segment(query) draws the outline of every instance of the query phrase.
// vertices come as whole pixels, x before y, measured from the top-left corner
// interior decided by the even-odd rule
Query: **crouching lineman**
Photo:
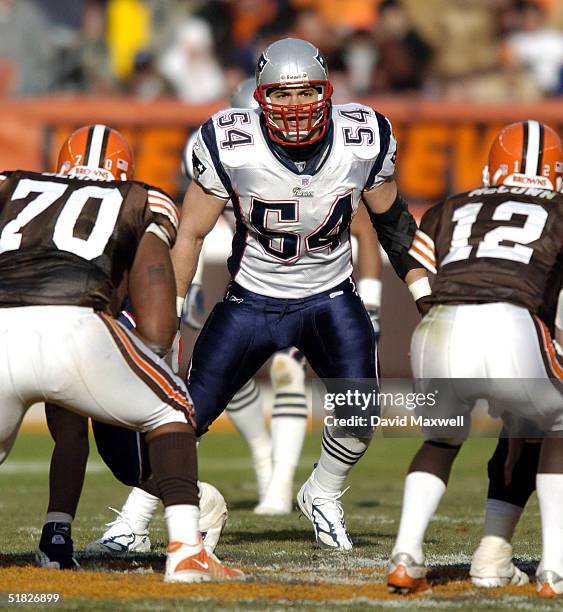
[[[562,148],[560,139],[550,128],[535,121],[525,121],[505,127],[493,142],[485,175],[485,187],[449,198],[426,212],[409,253],[437,275],[432,296],[425,299],[434,305],[415,331],[412,342],[412,370],[416,380],[446,379],[445,391],[455,393],[454,400],[443,408],[468,416],[476,397],[485,397],[496,415],[503,417],[510,434],[511,421],[525,419],[533,422],[535,430],[546,432],[541,443],[536,481],[542,525],[542,557],[537,572],[537,591],[542,598],[563,596],[563,361],[557,353],[548,326],[555,322],[554,331],[559,342],[563,336],[563,299],[561,295],[563,244]],[[389,564],[388,583],[390,590],[404,592],[427,590],[422,546],[425,530],[446,488],[450,470],[463,440],[443,439],[434,433],[423,445],[411,463],[406,481],[399,532]],[[487,579],[487,564],[474,557],[471,571],[473,579]]]
[[[58,175],[16,171],[1,175],[0,196],[0,325],[3,340],[0,346],[0,463],[6,458],[14,442],[23,417],[31,404],[41,401],[51,402],[82,415],[144,431],[154,477],[164,503],[169,540],[165,581],[186,582],[237,577],[241,574],[220,564],[203,550],[200,536],[193,406],[184,386],[159,357],[168,351],[176,328],[175,285],[169,251],[176,237],[178,214],[172,201],[163,193],[147,185],[127,180],[133,171],[133,159],[127,142],[117,132],[99,124],[78,130],[63,144]],[[109,315],[111,304],[119,299],[116,292],[124,277],[138,317],[136,334],[130,333]]]
[[[48,428],[55,443],[52,454],[49,472],[49,495],[48,506],[35,559],[39,566],[54,569],[73,569],[79,566],[75,558],[71,529],[82,490],[89,451],[88,432],[88,418],[46,401],[45,409]],[[150,541],[147,527],[158,501],[156,484],[152,476],[144,433],[92,420],[92,429],[99,454],[119,481],[127,485],[143,485],[145,490],[135,489],[117,519],[108,524],[107,536],[102,547],[98,540],[87,547],[85,552],[89,555],[109,552],[118,555],[150,551]],[[208,553],[213,553],[218,542],[228,515],[225,500],[219,491],[209,483],[198,482],[200,514],[200,528],[203,538],[203,545]],[[135,320],[131,313],[131,301],[127,298],[116,319],[129,330],[135,329]],[[57,168],[64,170],[68,152],[63,146]],[[73,138],[73,155],[82,154],[77,151],[81,144],[80,131]],[[133,160],[124,177],[133,179]],[[101,168],[109,162],[102,158],[99,163]],[[107,175],[100,175],[97,180],[105,180]],[[135,514],[128,511],[129,507],[135,507]]]
[[[394,177],[396,143],[388,119],[370,108],[356,103],[333,107],[325,60],[316,47],[301,39],[283,39],[267,47],[257,64],[255,93],[260,109],[229,109],[218,113],[201,127],[193,152],[194,179],[185,197],[178,242],[173,254],[179,296],[183,296],[194,275],[203,239],[215,224],[229,198],[233,203],[236,225],[228,266],[232,279],[223,301],[216,305],[197,339],[187,381],[197,409],[198,433],[204,433],[236,393],[274,352],[292,346],[300,350],[318,375],[326,379],[377,379],[376,334],[351,277],[349,226],[362,198],[381,241],[400,277],[408,283],[416,300],[430,292],[425,272],[407,253],[417,226],[398,193]],[[317,543],[324,548],[348,550],[353,544],[346,530],[341,502],[346,476],[368,448],[373,430],[367,427],[360,433],[325,429],[319,463],[298,494],[298,505],[313,524]]]

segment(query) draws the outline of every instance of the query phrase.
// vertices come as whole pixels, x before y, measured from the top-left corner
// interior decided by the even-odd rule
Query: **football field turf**
[[[486,485],[486,463],[496,442],[491,439],[470,440],[460,454],[453,471],[450,486],[427,535],[426,557],[431,567],[432,594],[407,598],[389,595],[384,584],[384,570],[398,525],[404,475],[408,464],[420,442],[415,439],[377,438],[350,478],[350,489],[343,498],[348,528],[356,545],[350,553],[322,552],[314,543],[311,524],[296,511],[286,517],[260,517],[251,513],[257,494],[248,451],[238,435],[222,432],[206,436],[199,450],[201,479],[218,486],[229,504],[230,517],[216,552],[225,561],[246,571],[248,578],[244,583],[177,585],[162,584],[166,533],[160,510],[151,528],[152,552],[125,560],[103,559],[81,559],[83,571],[73,572],[38,569],[30,565],[39,536],[47,499],[47,468],[51,445],[48,433],[22,432],[7,462],[0,469],[0,609],[28,609],[8,604],[6,593],[46,592],[62,594],[63,601],[48,607],[54,610],[132,610],[215,609],[278,610],[292,607],[299,610],[336,609],[340,610],[383,609],[525,610],[560,609],[560,603],[545,603],[535,598],[533,586],[487,591],[473,589],[468,579],[468,559],[480,539]],[[91,446],[90,460],[84,491],[72,531],[77,551],[103,532],[104,524],[116,517],[107,507],[121,508],[128,489],[114,480]],[[532,573],[540,553],[539,510],[534,496],[521,522],[514,540],[515,555],[520,566]],[[296,481],[296,488],[306,477],[318,456],[319,437],[308,435]]]

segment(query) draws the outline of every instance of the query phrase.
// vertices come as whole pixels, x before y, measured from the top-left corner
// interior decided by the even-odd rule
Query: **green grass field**
[[[496,442],[491,439],[470,440],[457,459],[447,494],[428,532],[426,552],[435,586],[433,595],[403,598],[388,595],[384,586],[384,566],[390,553],[399,518],[403,480],[409,462],[419,443],[416,439],[377,438],[350,478],[351,487],[343,499],[348,527],[356,546],[350,554],[326,553],[315,546],[311,524],[296,511],[287,517],[258,517],[251,513],[257,496],[249,455],[243,442],[236,434],[220,433],[207,435],[200,447],[200,478],[219,487],[229,504],[230,518],[216,553],[231,564],[245,569],[249,576],[247,583],[232,585],[164,585],[157,574],[163,570],[166,537],[161,511],[152,526],[153,553],[125,560],[83,560],[81,573],[29,569],[39,536],[47,499],[47,467],[52,443],[46,433],[23,432],[7,462],[0,469],[0,593],[45,590],[64,592],[64,602],[49,606],[53,609],[137,610],[208,609],[278,610],[293,607],[298,610],[388,608],[479,610],[522,609],[559,609],[560,604],[546,604],[535,598],[532,587],[486,592],[473,589],[467,578],[468,561],[480,537],[486,484],[486,463]],[[115,518],[108,506],[120,508],[128,489],[115,481],[92,449],[84,491],[73,528],[73,534],[77,551],[102,533],[105,523]],[[539,511],[534,498],[526,512],[515,536],[514,548],[519,564],[532,573],[540,553]],[[314,461],[318,458],[319,438],[308,436],[296,481],[296,488],[307,477]],[[10,609],[5,599],[0,601],[0,609]],[[81,585],[91,585],[81,594]]]

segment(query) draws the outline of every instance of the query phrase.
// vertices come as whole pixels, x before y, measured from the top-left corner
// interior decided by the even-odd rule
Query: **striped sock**
[[[343,489],[346,478],[353,467],[361,458],[369,445],[370,440],[353,438],[333,438],[325,426],[323,432],[321,454],[319,461],[315,470],[315,480],[319,487],[327,492],[335,493],[339,492]]]

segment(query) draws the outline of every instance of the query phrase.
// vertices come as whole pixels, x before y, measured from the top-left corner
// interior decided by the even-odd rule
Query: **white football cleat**
[[[353,543],[346,529],[344,518],[344,511],[340,499],[347,489],[336,493],[329,493],[322,490],[315,482],[313,473],[301,488],[297,496],[298,505],[302,512],[312,523],[314,528],[316,541],[321,548],[344,551],[352,549]]]
[[[117,519],[106,524],[108,528],[100,538],[90,543],[85,547],[84,552],[88,554],[96,554],[118,556],[124,556],[131,553],[145,553],[150,551],[151,546],[148,529],[138,530],[134,529],[133,523],[127,514],[110,507],[111,510],[117,513]]]
[[[204,547],[208,553],[213,553],[221,535],[224,526],[228,518],[228,512],[226,503],[221,493],[213,486],[206,482],[198,482],[200,498],[200,530],[202,533]]]
[[[179,542],[171,542],[168,547],[164,581],[187,583],[217,581],[222,581],[235,579],[244,580],[244,575],[242,571],[230,568],[222,564],[212,553],[208,554],[204,547],[192,546]]]
[[[478,547],[473,555],[470,570],[471,581],[474,586],[485,588],[496,588],[510,585],[521,586],[529,583],[529,576],[513,564],[512,558],[513,554],[511,544],[501,537],[491,535],[483,537]]]
[[[553,571],[547,570],[543,570],[536,575],[536,589],[539,597],[549,599],[558,598],[563,596],[563,577]]]

